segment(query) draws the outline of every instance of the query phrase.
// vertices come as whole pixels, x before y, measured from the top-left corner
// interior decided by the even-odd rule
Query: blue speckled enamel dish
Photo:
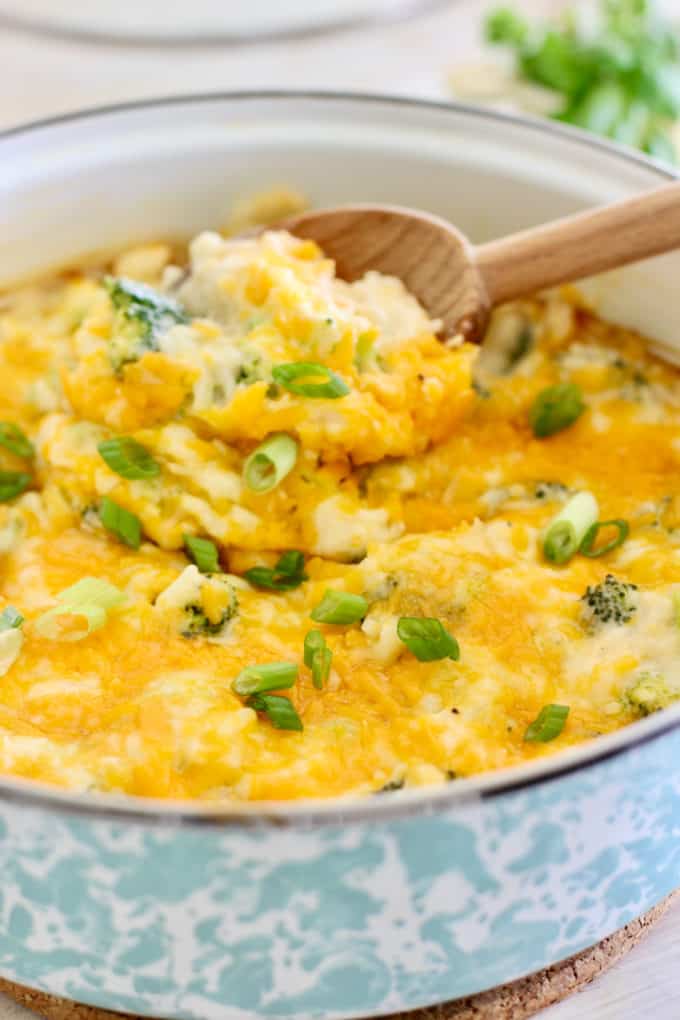
[[[0,781],[1,975],[16,982],[105,1008],[158,1017],[221,1020],[377,1016],[475,993],[545,967],[593,944],[648,909],[680,883],[680,706],[535,765],[426,790],[358,801],[266,805],[220,814],[205,806],[64,794],[17,780]],[[283,182],[293,182],[319,204],[361,200],[412,204],[449,217],[479,241],[585,206],[661,184],[669,171],[620,148],[554,126],[452,106],[371,97],[291,94],[250,94],[175,99],[82,114],[10,131],[0,137],[0,280],[7,281],[93,251],[161,235],[189,235],[220,220],[231,196]],[[672,256],[624,272],[591,288],[603,312],[662,340],[672,336],[680,258]]]

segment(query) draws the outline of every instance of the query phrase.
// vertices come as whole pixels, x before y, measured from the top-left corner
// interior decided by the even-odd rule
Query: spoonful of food
[[[445,337],[461,333],[469,340],[480,342],[493,305],[680,247],[680,183],[674,183],[642,195],[591,210],[475,247],[459,230],[441,218],[407,208],[377,205],[351,205],[322,210],[314,210],[289,218],[280,225],[300,237],[314,240],[336,263],[337,275],[351,282],[373,269],[399,278],[433,318],[441,320]]]

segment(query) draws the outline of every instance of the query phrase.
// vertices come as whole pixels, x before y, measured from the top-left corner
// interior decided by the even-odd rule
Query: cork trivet
[[[536,974],[481,994],[421,1010],[397,1014],[384,1020],[528,1020],[543,1009],[560,1001],[586,986],[624,957],[665,913],[674,901],[680,901],[680,889],[643,916],[590,949]],[[0,991],[45,1020],[120,1020],[123,1016],[128,1020],[142,1019],[79,1004],[26,988],[0,978]]]

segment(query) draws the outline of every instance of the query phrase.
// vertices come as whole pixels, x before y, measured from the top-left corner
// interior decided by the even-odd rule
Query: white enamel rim
[[[443,787],[406,790],[382,797],[372,796],[291,802],[259,802],[252,804],[220,805],[127,796],[114,794],[72,793],[20,778],[0,778],[0,800],[70,814],[164,826],[257,827],[297,828],[394,819],[449,811],[458,804],[501,796],[541,783],[553,782],[576,771],[610,760],[680,728],[680,704],[590,742],[535,762],[456,781]],[[655,172],[661,183],[679,176],[669,168],[629,149],[557,123],[491,111],[467,105],[376,94],[285,90],[270,90],[187,95],[105,106],[36,121],[0,132],[0,159],[3,142],[18,136],[79,121],[132,111],[163,109],[176,105],[259,100],[278,101],[303,100],[331,104],[335,102],[379,105],[453,113],[478,120],[516,125],[549,137],[555,136]]]
[[[272,0],[271,10],[260,13],[250,11],[248,17],[233,18],[223,10],[230,5],[214,0],[212,12],[209,6],[204,16],[193,12],[185,14],[183,24],[173,24],[172,18],[160,19],[153,14],[137,14],[137,26],[116,25],[114,16],[115,4],[101,15],[91,11],[73,13],[47,9],[27,12],[22,3],[1,1],[0,6],[0,25],[19,31],[101,45],[114,45],[130,47],[156,47],[217,46],[284,41],[320,36],[365,26],[406,20],[431,13],[444,6],[449,0],[393,0],[390,5],[384,0],[372,4],[367,0],[348,0],[344,5],[332,2],[326,3],[326,11],[319,11],[314,0],[298,0],[296,12],[282,14],[281,0]],[[213,25],[206,24],[211,17]]]

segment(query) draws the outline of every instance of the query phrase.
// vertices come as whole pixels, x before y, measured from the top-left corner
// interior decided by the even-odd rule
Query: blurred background
[[[0,128],[84,107],[176,93],[277,88],[332,89],[397,93],[440,99],[455,98],[559,118],[642,149],[663,160],[675,161],[680,139],[675,122],[680,116],[680,48],[674,19],[680,20],[679,0],[654,3],[650,0],[514,0],[506,4],[491,0],[247,0],[193,0],[189,3],[141,0],[0,0],[0,59],[3,87],[0,91]]]

